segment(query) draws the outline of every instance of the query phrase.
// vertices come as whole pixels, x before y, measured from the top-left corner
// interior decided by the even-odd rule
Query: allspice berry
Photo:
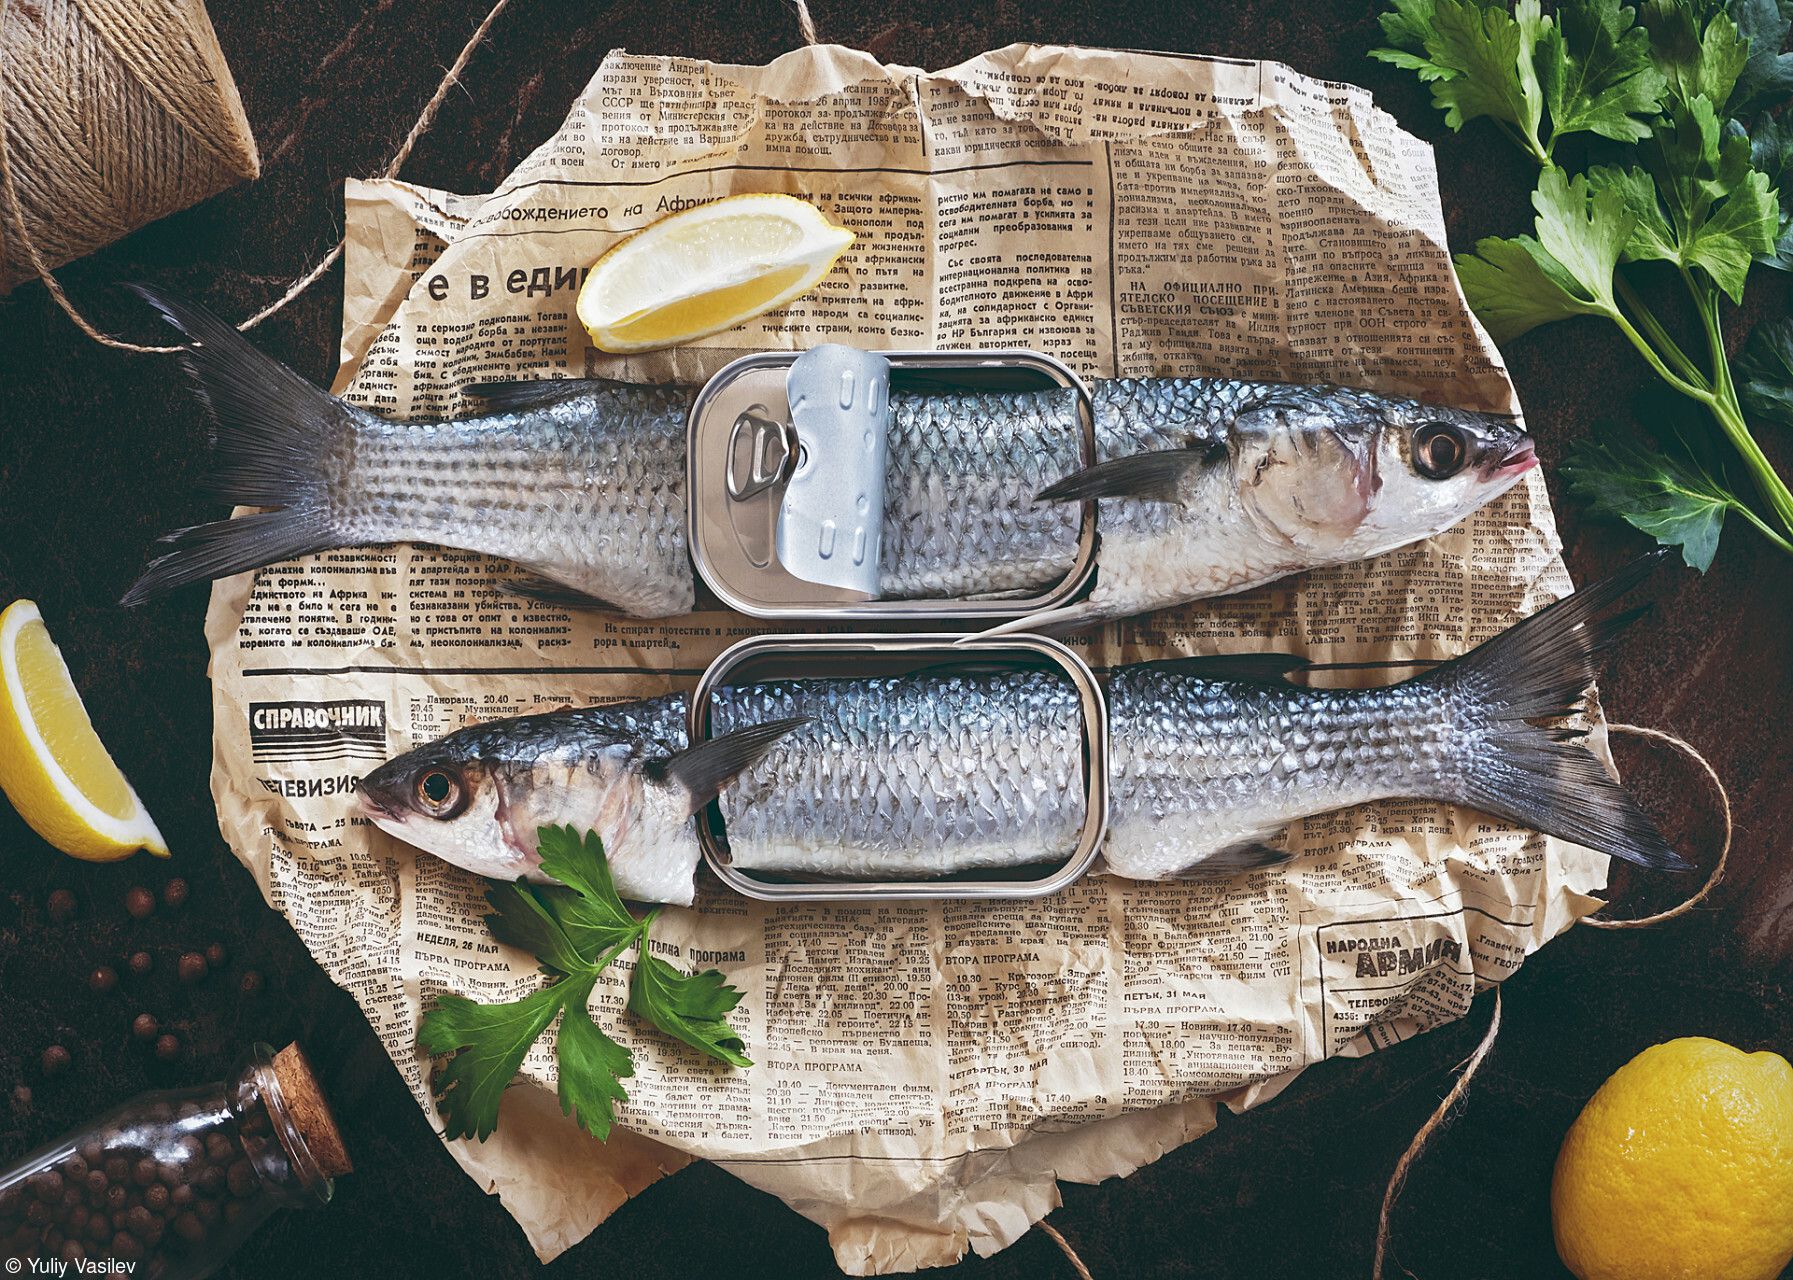
[[[57,889],[49,895],[47,904],[49,915],[52,921],[59,923],[66,921],[76,913],[77,901],[72,892],[66,889]]]
[[[139,977],[147,975],[153,967],[153,959],[148,951],[138,951],[130,956],[128,960],[128,966],[132,974]]]
[[[132,1024],[133,1035],[140,1040],[149,1041],[153,1040],[158,1036],[159,1024],[155,1017],[146,1012],[138,1014]]]
[[[186,952],[179,957],[177,968],[178,978],[184,983],[193,983],[203,980],[208,974],[208,965],[205,957],[196,952]]]
[[[125,900],[126,910],[132,918],[140,920],[147,918],[153,913],[155,905],[154,895],[145,887],[135,886],[127,892]]]
[[[111,991],[116,987],[118,979],[116,971],[111,966],[101,965],[92,971],[88,979],[88,985],[94,992],[103,993]]]
[[[54,1044],[43,1050],[40,1061],[42,1071],[45,1078],[52,1078],[60,1074],[68,1068],[71,1062],[71,1057],[68,1050],[60,1045]]]
[[[155,1043],[155,1054],[158,1059],[165,1062],[175,1061],[179,1057],[181,1046],[177,1036],[167,1033],[159,1035]]]
[[[187,900],[189,891],[187,883],[183,878],[175,877],[166,882],[162,890],[162,899],[164,904],[171,908],[181,908]]]

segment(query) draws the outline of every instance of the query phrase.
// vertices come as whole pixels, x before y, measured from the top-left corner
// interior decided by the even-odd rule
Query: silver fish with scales
[[[1029,392],[932,391],[891,394],[878,584],[885,598],[996,598],[1039,593],[1063,578],[1077,558],[1081,499],[1100,499],[1094,588],[1088,599],[1002,629],[1057,622],[1075,625],[1247,588],[1302,569],[1372,556],[1442,531],[1510,487],[1535,462],[1529,440],[1511,420],[1344,389],[1173,378],[1098,380],[1090,384],[1100,462],[1079,472],[1076,394],[1062,388]],[[176,587],[328,549],[409,540],[507,557],[528,574],[510,587],[525,596],[655,617],[690,612],[697,600],[685,526],[685,427],[689,390],[584,380],[483,385],[492,413],[453,422],[393,423],[325,394],[256,349],[206,310],[147,289],[138,290],[194,340],[184,358],[214,418],[215,463],[207,487],[226,501],[275,509],[177,531],[124,598],[132,604]]]
[[[535,875],[534,832],[543,824],[594,827],[607,844],[620,891],[637,898],[688,903],[700,850],[689,817],[719,795],[732,858],[742,869],[900,880],[1065,858],[1085,820],[1079,710],[1065,678],[1040,672],[970,670],[873,679],[789,680],[718,690],[712,716],[722,735],[687,748],[682,695],[617,707],[554,713],[465,729],[388,762],[362,780],[361,805],[383,831],[483,875]],[[1466,655],[1398,685],[1361,691],[1303,688],[1283,678],[1303,665],[1285,654],[1193,658],[1119,669],[1109,678],[1109,827],[1101,852],[1109,872],[1149,880],[1198,871],[1236,872],[1285,859],[1276,835],[1298,818],[1381,799],[1413,797],[1464,805],[1648,867],[1684,867],[1643,812],[1572,732],[1532,723],[1576,711],[1594,676],[1593,660],[1634,616],[1598,617],[1654,560],[1649,560],[1549,607]]]

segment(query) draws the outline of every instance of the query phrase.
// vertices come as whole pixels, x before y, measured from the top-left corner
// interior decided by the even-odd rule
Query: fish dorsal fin
[[[1036,496],[1035,502],[1080,501],[1107,498],[1131,498],[1155,501],[1175,501],[1178,484],[1188,471],[1210,465],[1226,454],[1225,444],[1215,444],[1202,449],[1182,448],[1143,452],[1109,460],[1074,473],[1041,490]]]
[[[812,717],[800,716],[772,720],[745,727],[700,743],[668,756],[646,761],[642,772],[652,781],[672,786],[686,792],[689,798],[689,812],[694,813],[714,800],[725,786],[743,771],[762,759],[775,743],[794,730],[810,722]]]
[[[1291,673],[1312,667],[1311,659],[1292,654],[1271,652],[1200,655],[1165,659],[1139,664],[1146,668],[1215,681],[1233,681],[1257,683],[1289,683],[1288,678]]]
[[[529,380],[501,380],[471,383],[464,386],[463,391],[486,402],[492,410],[500,412],[525,410],[559,402],[585,393],[630,385],[613,379],[572,378],[560,379],[544,378]]]

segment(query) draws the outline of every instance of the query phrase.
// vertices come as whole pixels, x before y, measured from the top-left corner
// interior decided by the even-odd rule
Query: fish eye
[[[459,777],[442,766],[428,766],[416,776],[413,786],[417,807],[427,815],[440,819],[447,819],[455,816],[465,807],[467,800],[465,789]]]
[[[1413,465],[1420,475],[1433,480],[1447,479],[1461,470],[1468,459],[1468,442],[1462,429],[1450,423],[1432,422],[1419,426],[1412,438]]]

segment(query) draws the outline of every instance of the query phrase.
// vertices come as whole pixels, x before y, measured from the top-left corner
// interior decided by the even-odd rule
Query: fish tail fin
[[[129,286],[192,340],[180,356],[198,395],[210,411],[212,460],[203,485],[207,491],[232,504],[282,508],[276,511],[179,530],[165,538],[171,549],[152,562],[121,601],[129,606],[192,582],[258,568],[293,556],[345,545],[331,522],[326,459],[355,425],[355,411],[247,342],[233,327],[198,305],[142,285]]]
[[[1596,616],[1635,586],[1663,558],[1655,552],[1526,619],[1486,643],[1416,680],[1448,688],[1453,698],[1474,707],[1485,726],[1475,731],[1476,746],[1463,765],[1455,793],[1448,798],[1653,870],[1686,870],[1689,864],[1670,847],[1654,823],[1573,732],[1538,727],[1529,721],[1566,715],[1579,708],[1597,673],[1595,660],[1646,610],[1637,608],[1605,619]]]

